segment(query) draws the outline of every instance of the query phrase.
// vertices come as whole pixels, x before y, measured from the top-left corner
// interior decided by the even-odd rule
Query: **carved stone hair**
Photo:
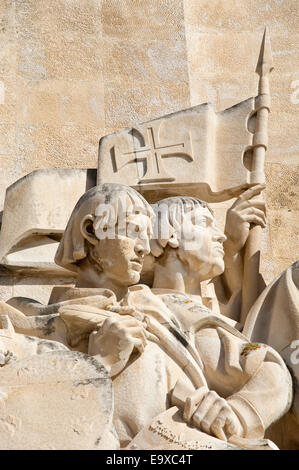
[[[112,183],[107,183],[93,187],[80,198],[73,210],[56,253],[55,258],[55,263],[69,270],[77,272],[79,262],[87,257],[87,242],[81,232],[80,225],[85,216],[90,215],[94,217],[94,224],[95,234],[98,235],[95,226],[100,224],[103,215],[99,209],[105,205],[112,210],[106,212],[105,223],[115,226],[118,221],[117,216],[125,207],[127,211],[141,211],[150,217],[152,224],[154,221],[154,213],[150,206],[140,193],[130,187],[125,185]]]
[[[179,231],[185,215],[198,207],[208,208],[212,214],[213,212],[206,202],[194,197],[180,196],[176,197],[171,197],[163,199],[152,205],[154,211],[156,216],[154,228],[154,234],[150,243],[151,245],[151,252],[153,256],[158,257],[162,255],[166,246],[168,245],[174,248],[178,245],[173,243],[174,237]]]

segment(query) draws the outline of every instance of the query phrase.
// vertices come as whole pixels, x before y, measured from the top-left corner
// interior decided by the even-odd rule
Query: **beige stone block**
[[[227,74],[232,78],[236,72],[238,76],[246,71],[254,72],[258,57],[262,34],[243,32],[239,33],[225,32],[211,32],[207,33],[199,32],[189,32],[187,28],[186,36],[187,40],[189,64],[191,77],[193,73],[220,78]]]
[[[299,208],[298,203],[298,166],[290,164],[280,164],[267,162],[265,167],[266,171],[266,181],[267,229],[263,231],[263,237],[261,263],[261,270],[267,283],[269,283],[291,264],[298,259],[299,254],[298,249],[298,212]]]
[[[36,32],[51,32],[55,34],[58,32],[64,32],[83,33],[86,35],[94,35],[99,31],[100,25],[98,18],[101,6],[97,1],[92,0],[68,1],[62,2],[59,0],[52,0],[46,4],[41,0],[16,0],[16,19],[19,24],[23,24],[27,27],[21,33],[24,35],[32,35]]]
[[[2,0],[0,6],[0,75],[10,73],[12,72],[15,73],[15,62],[16,56],[15,52],[16,48],[15,31],[15,23],[14,19],[15,13],[14,2],[10,0]]]
[[[178,110],[189,106],[189,97],[186,89],[179,84],[167,84],[163,86],[156,85],[146,82],[131,82],[124,86],[121,80],[115,80],[105,87],[105,111],[106,133],[108,128],[114,131],[161,116],[164,113],[178,111]]]
[[[136,39],[130,39],[112,38],[108,36],[103,40],[104,52],[104,77],[106,82],[115,77],[122,77],[123,82],[123,86],[129,85],[131,80],[136,81],[143,81],[153,83],[164,83],[164,82],[177,84],[182,83],[186,88],[188,85],[188,67],[185,43],[184,41],[177,41],[172,38],[166,39],[159,39],[142,38],[137,43]]]
[[[106,0],[102,5],[101,17],[103,28],[103,34],[111,36],[125,37],[142,38],[146,37],[157,38],[168,38],[171,36],[184,36],[184,21],[183,0],[166,0],[162,2],[158,0],[152,0],[149,2],[146,0]]]
[[[181,83],[167,82],[159,87],[159,91],[157,95],[161,101],[161,109],[165,112],[170,113],[178,111],[182,109],[187,109],[190,105],[190,98],[188,88],[185,82]],[[161,112],[158,116],[157,112],[154,117],[161,117]]]
[[[275,69],[274,73],[277,79],[283,76],[284,77],[293,72],[298,73],[298,57],[299,53],[298,48],[298,43],[299,39],[298,28],[293,29],[289,27],[288,30],[290,34],[285,34],[286,30],[278,34],[271,33],[271,39],[273,59],[274,63]]]
[[[36,80],[48,78],[73,79],[83,79],[99,77],[101,69],[101,56],[100,52],[101,30],[99,18],[99,3],[87,0],[79,4],[75,2],[61,2],[57,1],[51,2],[46,6],[40,1],[17,2],[16,11],[16,23],[18,31],[18,73],[27,79]]]
[[[65,39],[60,33],[55,36],[46,35],[41,38],[29,38],[19,40],[18,55],[18,72],[23,78],[31,80],[52,79],[50,78],[65,79],[78,79],[82,80],[100,78],[101,76],[101,57],[99,53],[99,40],[93,37],[81,39],[75,38]],[[80,42],[80,48],[76,45]]]
[[[299,164],[299,147],[298,128],[297,115],[295,114],[283,112],[278,112],[277,117],[270,115],[271,123],[270,121],[269,136],[269,151],[266,158],[270,163],[276,163]]]
[[[1,47],[0,52],[1,61],[0,66],[0,71],[3,72],[7,66],[11,65],[14,61],[15,57],[14,53],[15,47],[15,35],[14,37],[15,29],[15,6],[13,0],[3,0],[0,4],[0,43]],[[8,53],[9,50],[11,53],[11,57]]]
[[[101,129],[92,127],[73,125],[66,126],[44,125],[43,124],[35,125],[28,125],[18,126],[17,139],[17,163],[26,174],[35,169],[43,168],[68,167],[74,168],[87,167],[96,167],[98,142],[99,136],[104,133]]]
[[[16,116],[16,93],[15,78],[12,73],[5,75],[0,74],[0,125],[5,124],[15,124]]]
[[[0,160],[2,155],[5,155],[3,156],[9,155],[13,156],[15,139],[15,127],[13,124],[9,123],[7,124],[0,124]]]
[[[8,11],[10,13],[9,18],[5,17],[5,11],[0,21],[0,123],[14,123],[16,114],[16,78],[15,80],[16,73],[16,43],[12,26],[12,13]]]
[[[106,129],[115,131],[137,122],[148,120],[163,114],[185,108],[190,105],[188,84],[188,67],[184,37],[173,31],[173,23],[167,23],[163,29],[162,35],[141,32],[136,41],[136,28],[139,29],[141,23],[137,21],[134,28],[120,34],[123,28],[127,28],[134,15],[146,15],[146,21],[150,31],[154,31],[151,26],[158,19],[148,15],[147,9],[160,8],[160,15],[164,15],[164,5],[153,2],[149,5],[139,1],[138,8],[131,8],[130,15],[121,21],[121,25],[117,23],[127,12],[125,6],[129,7],[130,2],[108,2],[112,20],[116,22],[114,31],[112,22],[109,28],[105,27],[107,4],[103,4],[104,57],[103,76],[104,80]],[[167,2],[168,14],[172,14],[173,5]],[[164,35],[166,29],[170,30],[168,36]]]
[[[188,54],[190,93],[191,104],[194,105],[204,102],[210,102],[219,110],[224,109],[257,94],[257,85],[258,79],[255,70],[261,39],[258,34],[250,34],[248,39],[248,33],[237,33],[213,32],[209,33],[193,32],[187,28],[186,33],[186,37]]]
[[[298,2],[294,0],[283,1],[279,0],[275,1],[263,0],[241,0],[236,2],[232,0],[224,1],[217,1],[202,0],[199,7],[199,0],[185,0],[184,3],[185,18],[187,23],[193,27],[199,29],[204,32],[221,30],[236,31],[244,30],[248,31],[257,30],[262,31],[265,25],[270,26],[271,30],[280,32],[292,29],[297,30],[298,8]]]
[[[8,20],[12,20],[14,11],[14,2],[11,0],[3,0],[0,5],[1,23],[1,30],[7,31],[8,27],[12,25],[12,21]]]
[[[264,279],[267,285],[269,284],[276,278],[294,262],[294,257],[285,258],[281,258],[275,257],[271,254],[263,254],[261,261],[261,271]]]
[[[215,103],[217,94],[217,107],[222,109],[233,104],[233,100],[237,102],[249,96],[254,96],[257,92],[257,82],[258,78],[255,72],[262,31],[250,31],[243,30],[238,32],[225,30],[212,30],[204,32],[200,29],[196,30],[187,26],[186,35],[189,64],[191,98],[192,104],[197,104],[201,100],[206,98],[198,91],[204,86],[210,94],[207,98]],[[272,109],[282,110],[289,109],[291,102],[291,94],[295,91],[290,87],[298,74],[296,64],[298,37],[297,31],[289,35],[274,33],[270,28],[274,65],[274,70],[271,75],[270,82],[272,101]],[[231,96],[226,97],[225,88]],[[231,101],[226,100],[231,97]],[[278,116],[274,118],[279,120]]]
[[[18,124],[45,124],[59,126],[73,125],[80,126],[83,121],[86,126],[94,126],[100,129],[104,127],[104,96],[102,83],[98,80],[88,80],[84,81],[74,80],[42,80],[31,83],[18,79]]]
[[[274,259],[281,258],[290,260],[289,264],[295,261],[299,258],[298,242],[299,234],[298,224],[299,210],[281,209],[268,213],[269,224],[270,228],[270,240],[272,251],[272,255]]]
[[[284,209],[290,212],[299,211],[299,167],[295,165],[278,164],[268,163],[266,165],[266,179],[267,183],[266,196],[267,208],[271,211],[279,211],[280,209]]]

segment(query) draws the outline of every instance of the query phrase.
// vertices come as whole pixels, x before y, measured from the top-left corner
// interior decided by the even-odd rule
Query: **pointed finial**
[[[257,72],[260,76],[264,76],[269,74],[273,69],[274,68],[271,48],[269,31],[268,27],[265,27],[263,38],[262,42],[258,61],[256,69],[256,74]]]

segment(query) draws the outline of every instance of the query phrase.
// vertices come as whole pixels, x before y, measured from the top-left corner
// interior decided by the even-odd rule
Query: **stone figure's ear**
[[[177,234],[178,233],[174,232],[168,241],[168,245],[173,248],[178,248],[179,246],[179,241],[177,235]]]
[[[83,237],[93,245],[95,246],[98,242],[98,240],[95,234],[94,229],[94,224],[93,226],[94,220],[94,216],[93,216],[89,214],[85,216],[82,220],[80,224],[80,230]]]
[[[151,239],[150,242],[151,251],[152,255],[156,258],[160,257],[163,253],[166,246],[168,245],[172,248],[178,248],[179,246],[179,241],[177,235],[178,234],[174,232],[168,240],[167,239],[163,240]]]

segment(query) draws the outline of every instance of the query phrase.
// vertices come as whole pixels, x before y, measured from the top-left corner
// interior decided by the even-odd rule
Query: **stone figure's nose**
[[[150,253],[150,249],[149,238],[147,237],[145,238],[138,238],[136,241],[135,247],[135,251],[138,256],[142,256],[146,255]]]

